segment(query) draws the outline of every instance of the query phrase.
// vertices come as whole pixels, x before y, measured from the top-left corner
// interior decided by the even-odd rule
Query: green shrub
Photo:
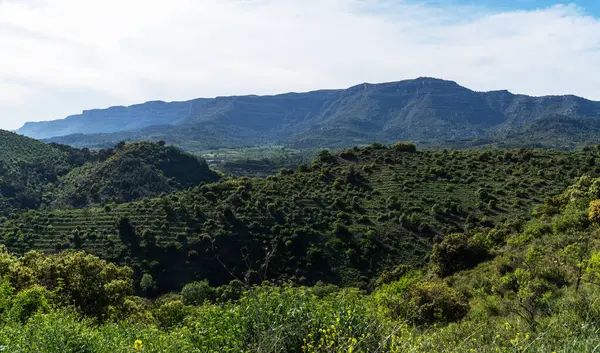
[[[409,301],[414,312],[413,321],[419,324],[432,324],[438,322],[444,323],[458,321],[467,315],[469,307],[467,299],[462,294],[444,284],[436,283],[421,282],[411,287],[408,292]]]
[[[447,276],[460,270],[470,268],[485,260],[489,256],[487,248],[462,233],[454,233],[445,237],[442,242],[434,245],[431,255],[431,263],[435,271],[442,276]]]
[[[14,298],[12,303],[12,307],[9,313],[10,319],[24,323],[36,313],[49,311],[50,307],[48,300],[49,293],[47,289],[41,286],[35,285],[18,293]]]
[[[154,313],[156,318],[162,327],[169,328],[177,326],[182,325],[185,318],[191,311],[189,307],[186,307],[182,301],[177,300],[175,301],[169,301],[164,303],[157,308]]]
[[[384,271],[379,277],[376,282],[376,286],[380,286],[394,282],[399,280],[412,270],[413,270],[412,266],[406,265],[398,265],[394,270],[390,271]]]
[[[156,289],[156,284],[153,278],[150,274],[144,273],[146,274],[143,274],[141,279],[140,282],[140,288],[144,294],[149,295],[151,295]]]
[[[222,302],[234,301],[240,299],[246,289],[246,285],[242,282],[238,280],[232,280],[229,284],[219,287],[215,292],[218,299]]]
[[[188,284],[184,286],[181,292],[183,303],[186,305],[202,305],[205,301],[209,301],[214,300],[215,296],[215,289],[211,287],[207,281],[202,281],[200,282],[193,282]]]
[[[0,279],[0,323],[6,320],[12,305],[12,302],[14,298],[14,289],[9,281],[5,279]]]
[[[416,146],[415,144],[406,142],[396,142],[392,147],[394,150],[402,152],[409,152],[413,153],[417,151]]]

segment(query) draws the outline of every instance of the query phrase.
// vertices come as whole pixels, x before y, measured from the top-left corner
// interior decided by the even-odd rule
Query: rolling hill
[[[110,206],[54,211],[30,211],[0,222],[0,233],[11,252],[22,253],[32,249],[48,253],[68,248],[82,249],[112,261],[133,266],[138,279],[143,273],[151,274],[161,292],[177,289],[190,281],[208,279],[214,285],[225,284],[236,278],[257,283],[263,280],[292,280],[298,283],[313,284],[320,280],[328,283],[365,286],[382,272],[399,264],[424,264],[433,244],[446,234],[504,223],[509,224],[528,217],[531,207],[560,192],[578,175],[600,173],[600,154],[596,148],[569,152],[534,150],[449,151],[415,151],[412,145],[398,144],[390,148],[377,144],[366,148],[347,150],[335,156],[323,151],[313,163],[300,166],[297,171],[285,169],[278,174],[262,179],[234,178],[185,190],[163,197]]]
[[[499,133],[517,133],[538,120],[550,116],[559,115],[574,119],[595,119],[600,116],[600,103],[573,96],[533,97],[513,94],[507,91],[475,92],[453,82],[431,78],[419,78],[413,80],[376,84],[363,84],[342,90],[326,90],[303,93],[291,93],[272,96],[252,96],[222,97],[170,103],[152,102],[130,107],[115,107],[104,110],[87,111],[80,115],[48,122],[27,124],[17,131],[25,135],[80,147],[104,147],[113,145],[120,141],[163,140],[191,151],[209,148],[252,146],[268,144],[277,144],[301,148],[328,147],[346,147],[379,141],[387,143],[400,140],[411,140],[421,142],[433,142],[494,136]],[[551,138],[565,138],[565,130],[552,131]]]
[[[8,215],[19,210],[45,208],[68,208],[138,200],[144,197],[153,197],[198,185],[203,182],[213,182],[219,179],[218,175],[209,169],[204,160],[182,152],[176,148],[162,144],[144,142],[118,145],[115,149],[106,149],[95,152],[54,144],[47,144],[13,133],[0,130],[0,214]]]

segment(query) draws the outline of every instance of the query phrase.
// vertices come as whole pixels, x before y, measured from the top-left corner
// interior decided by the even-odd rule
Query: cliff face
[[[154,101],[128,107],[119,106],[106,109],[87,110],[78,115],[73,115],[64,119],[42,122],[28,122],[16,132],[20,134],[39,139],[80,133],[84,134],[105,133],[134,130],[154,125],[174,124],[188,116],[195,101],[166,103],[164,102]]]

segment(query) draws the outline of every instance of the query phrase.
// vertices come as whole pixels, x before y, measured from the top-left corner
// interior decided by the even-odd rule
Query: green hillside
[[[527,221],[519,220],[520,211],[513,209],[509,221],[449,234],[433,246],[429,263],[414,267],[401,265],[382,273],[366,291],[318,283],[311,287],[274,282],[253,286],[238,280],[214,289],[205,282],[188,283],[181,292],[168,294],[153,301],[132,295],[137,284],[146,296],[154,294],[155,280],[147,274],[138,281],[130,268],[117,266],[81,252],[63,252],[57,255],[42,255],[34,251],[19,257],[0,251],[0,346],[11,352],[168,352],[292,352],[315,353],[342,352],[457,352],[595,352],[600,344],[599,321],[600,246],[600,179],[584,175],[566,189],[533,208],[533,217]],[[568,155],[546,152],[533,153],[528,163],[512,161],[525,169],[544,160],[559,161],[567,155],[570,161],[597,155],[595,150]],[[428,160],[428,153],[395,153],[365,150],[371,158],[396,155],[396,161],[416,158]],[[347,162],[323,155],[329,161],[316,163],[311,169],[334,168]],[[454,156],[454,160],[476,161],[481,154],[460,152]]]
[[[0,158],[5,165],[17,165],[22,162],[27,163],[40,163],[59,162],[64,156],[60,151],[45,143],[10,132],[4,130],[0,130],[0,143],[2,148],[0,148]]]
[[[483,227],[528,216],[531,207],[560,192],[577,176],[600,171],[600,155],[596,148],[570,152],[534,150],[448,151],[414,151],[414,145],[398,144],[390,148],[377,144],[367,148],[344,151],[335,157],[324,150],[312,164],[299,166],[298,171],[286,170],[265,179],[238,178],[201,186],[160,198],[103,207],[51,212],[31,211],[0,222],[0,232],[10,250],[19,253],[32,249],[49,252],[67,248],[84,249],[105,259],[133,266],[138,279],[144,273],[151,274],[156,281],[160,292],[178,288],[192,280],[209,279],[214,286],[226,283],[233,279],[248,280],[255,283],[267,279],[289,279],[301,284],[312,284],[320,280],[330,283],[368,287],[381,272],[400,263],[417,265],[425,263],[433,243],[446,234]]]
[[[119,203],[135,201],[147,197],[156,197],[163,193],[167,194],[198,185],[204,182],[214,182],[220,177],[209,169],[205,161],[189,154],[185,154],[173,147],[153,143],[141,142],[137,143],[119,145],[113,153],[107,159],[93,163],[89,163],[79,168],[75,168],[59,180],[51,197],[51,208],[58,209],[104,204],[114,202]]]
[[[81,150],[77,150],[67,146],[50,145],[0,129],[0,213],[7,214],[18,209],[34,209],[41,206],[45,187],[49,184],[56,182],[58,178],[74,168],[82,165],[90,158],[91,154]]]
[[[575,117],[555,114],[542,117],[527,124],[520,129],[497,132],[477,139],[453,140],[425,142],[419,145],[424,148],[437,149],[445,148],[460,149],[521,148],[539,148],[569,150],[597,144],[600,133],[600,120],[590,117]]]
[[[120,144],[116,147],[93,152],[86,149],[77,149],[62,145],[44,143],[12,133],[0,130],[0,214],[7,216],[18,211],[29,209],[50,209],[82,207],[117,202],[135,201],[147,197],[154,197],[195,186],[205,182],[213,182],[219,179],[218,175],[209,169],[205,161],[163,143],[145,143]]]

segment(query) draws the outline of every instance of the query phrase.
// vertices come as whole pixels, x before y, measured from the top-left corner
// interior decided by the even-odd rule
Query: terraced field
[[[323,152],[311,165],[301,165],[297,171],[285,169],[278,174],[262,179],[236,178],[191,189],[160,198],[104,207],[52,212],[30,211],[14,218],[0,220],[0,232],[11,251],[22,253],[31,249],[47,252],[68,248],[82,248],[107,259],[133,266],[137,274],[151,273],[163,291],[179,288],[183,283],[206,278],[217,284],[237,278],[258,282],[266,278],[311,283],[321,280],[343,284],[361,284],[384,270],[402,263],[417,264],[425,261],[433,242],[447,234],[460,231],[474,232],[501,222],[528,217],[531,207],[564,190],[578,175],[600,172],[600,156],[596,148],[570,152],[525,150],[503,151],[441,151],[407,152],[400,148],[374,146],[344,152],[336,156]]]

